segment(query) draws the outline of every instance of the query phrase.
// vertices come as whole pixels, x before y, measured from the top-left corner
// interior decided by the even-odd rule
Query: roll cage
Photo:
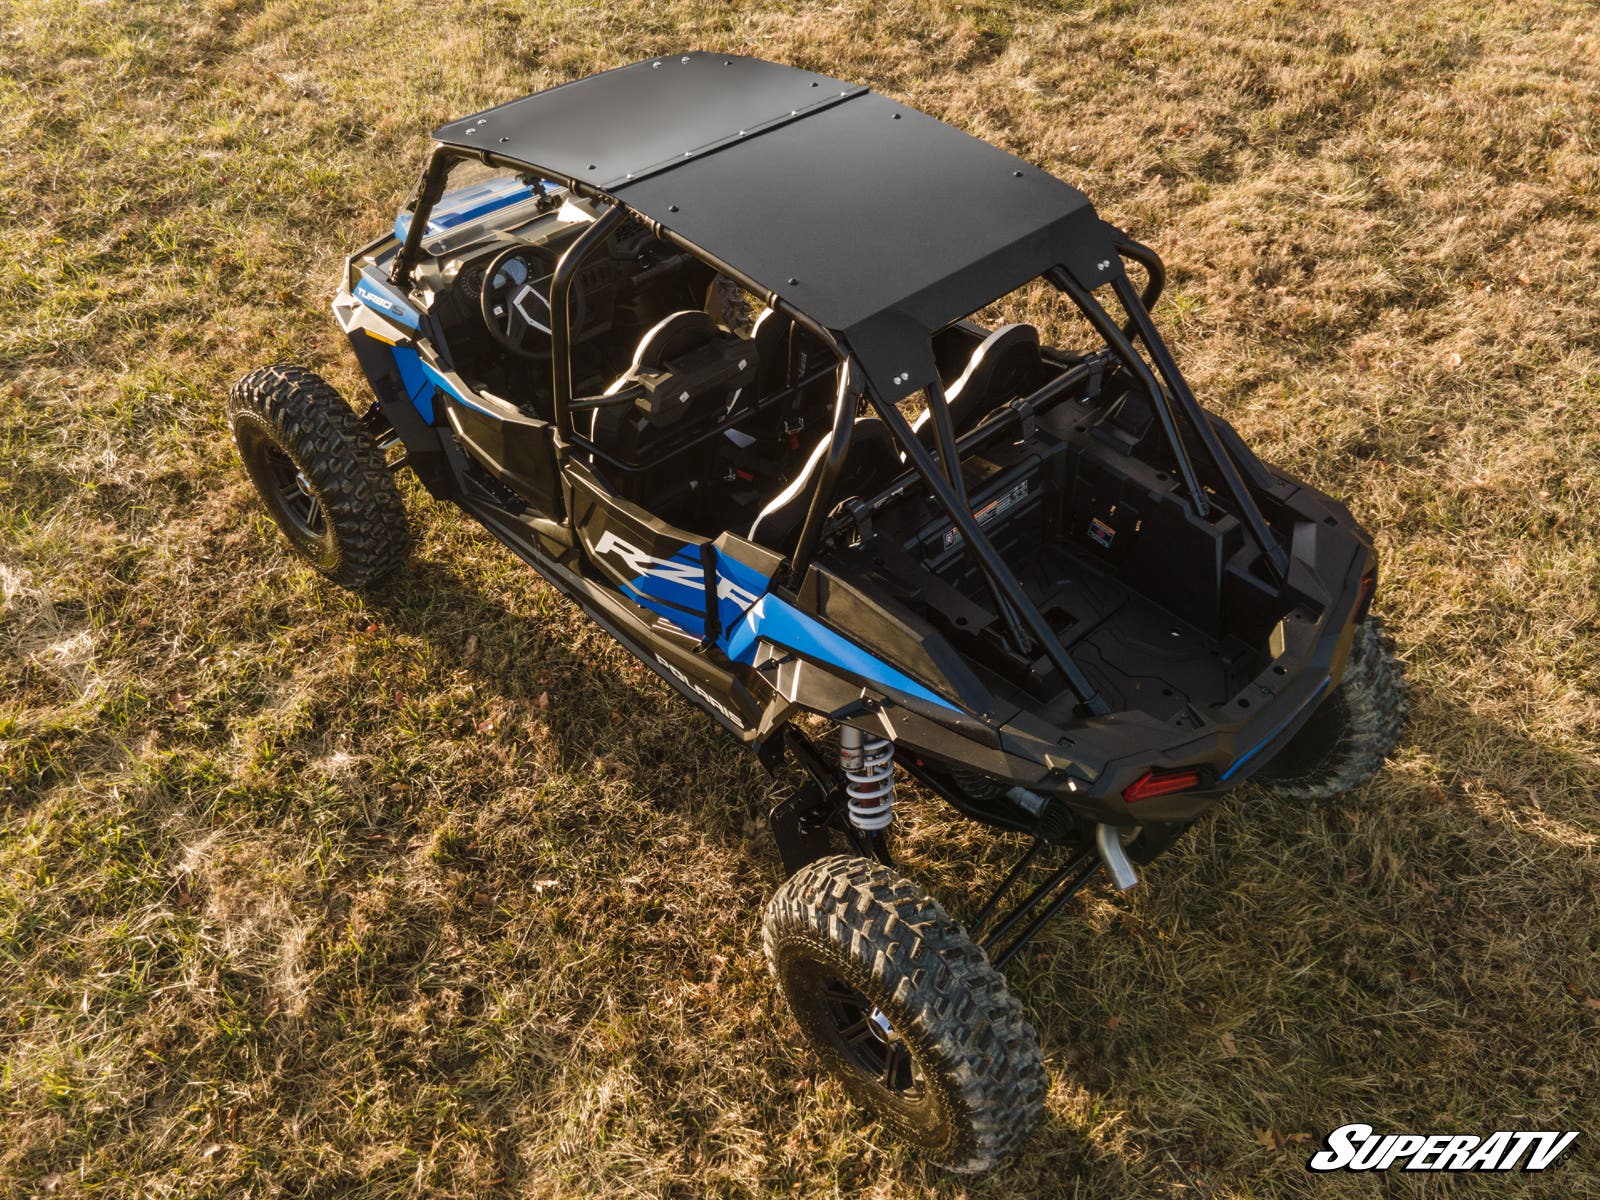
[[[1067,680],[1085,716],[1105,715],[1109,708],[996,549],[971,511],[959,467],[960,451],[943,385],[935,376],[920,390],[934,435],[931,449],[916,435],[890,389],[879,384],[827,325],[732,264],[604,189],[531,162],[440,143],[434,147],[414,198],[407,235],[391,266],[391,283],[406,288],[420,254],[430,212],[442,195],[450,166],[464,160],[550,178],[604,209],[562,254],[551,281],[552,378],[554,443],[558,470],[576,446],[588,454],[599,450],[573,428],[573,411],[587,400],[572,395],[570,288],[584,261],[631,215],[659,237],[729,278],[816,338],[835,358],[838,381],[829,448],[815,480],[798,540],[780,581],[789,591],[797,591],[819,547],[830,512],[830,499],[843,471],[862,397],[887,427],[910,471],[927,487],[984,577],[1017,648],[1036,647]],[[1190,504],[1199,517],[1213,509],[1212,496],[1202,484],[1189,436],[1211,467],[1275,583],[1285,583],[1289,558],[1267,522],[1234,455],[1239,455],[1258,482],[1265,481],[1261,466],[1236,439],[1230,452],[1195,398],[1151,320],[1150,309],[1163,289],[1165,270],[1155,251],[1107,225],[1118,261],[1095,264],[1127,316],[1121,324],[1068,265],[1053,264],[1040,276],[1068,298],[1103,338],[1110,353],[1152,403]],[[1065,376],[1059,376],[1010,406],[1017,411],[1041,406],[1064,391]],[[1122,260],[1139,263],[1147,276],[1143,291],[1135,290]],[[961,441],[982,436],[988,421]],[[570,532],[574,516],[563,516]]]

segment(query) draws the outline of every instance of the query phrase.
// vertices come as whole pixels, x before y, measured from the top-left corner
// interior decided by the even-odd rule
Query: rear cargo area
[[[1135,398],[1065,399],[1037,419],[1002,428],[962,454],[963,479],[975,518],[1068,651],[1112,711],[1141,710],[1164,720],[1181,719],[1186,709],[1227,705],[1271,661],[1270,634],[1288,606],[1278,589],[1258,574],[1238,521],[1215,502],[1206,518],[1197,518],[1170,474],[1141,456],[1151,432]],[[881,576],[894,580],[901,598],[944,634],[980,670],[996,693],[1061,723],[1071,719],[1080,700],[1037,645],[1030,645],[1003,610],[952,523],[930,500],[902,498],[878,511],[872,549]]]

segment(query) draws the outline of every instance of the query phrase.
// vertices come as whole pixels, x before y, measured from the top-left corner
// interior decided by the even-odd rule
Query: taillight
[[[1196,770],[1158,771],[1152,770],[1126,788],[1123,794],[1125,802],[1132,803],[1155,797],[1191,790],[1199,785],[1199,774]]]

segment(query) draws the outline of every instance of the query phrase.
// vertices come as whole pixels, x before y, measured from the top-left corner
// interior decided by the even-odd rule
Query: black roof
[[[879,394],[896,400],[934,381],[929,335],[1058,264],[1092,288],[1120,269],[1109,231],[1080,192],[1028,163],[903,104],[829,77],[744,57],[694,53],[644,61],[572,82],[442,126],[433,136],[444,145],[481,150],[615,197],[763,286],[835,333],[856,357]]]

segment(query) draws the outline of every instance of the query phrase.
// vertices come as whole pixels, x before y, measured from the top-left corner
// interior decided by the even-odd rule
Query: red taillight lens
[[[1199,773],[1193,770],[1160,772],[1150,771],[1124,790],[1124,802],[1132,803],[1151,798],[1191,790],[1199,785]]]

